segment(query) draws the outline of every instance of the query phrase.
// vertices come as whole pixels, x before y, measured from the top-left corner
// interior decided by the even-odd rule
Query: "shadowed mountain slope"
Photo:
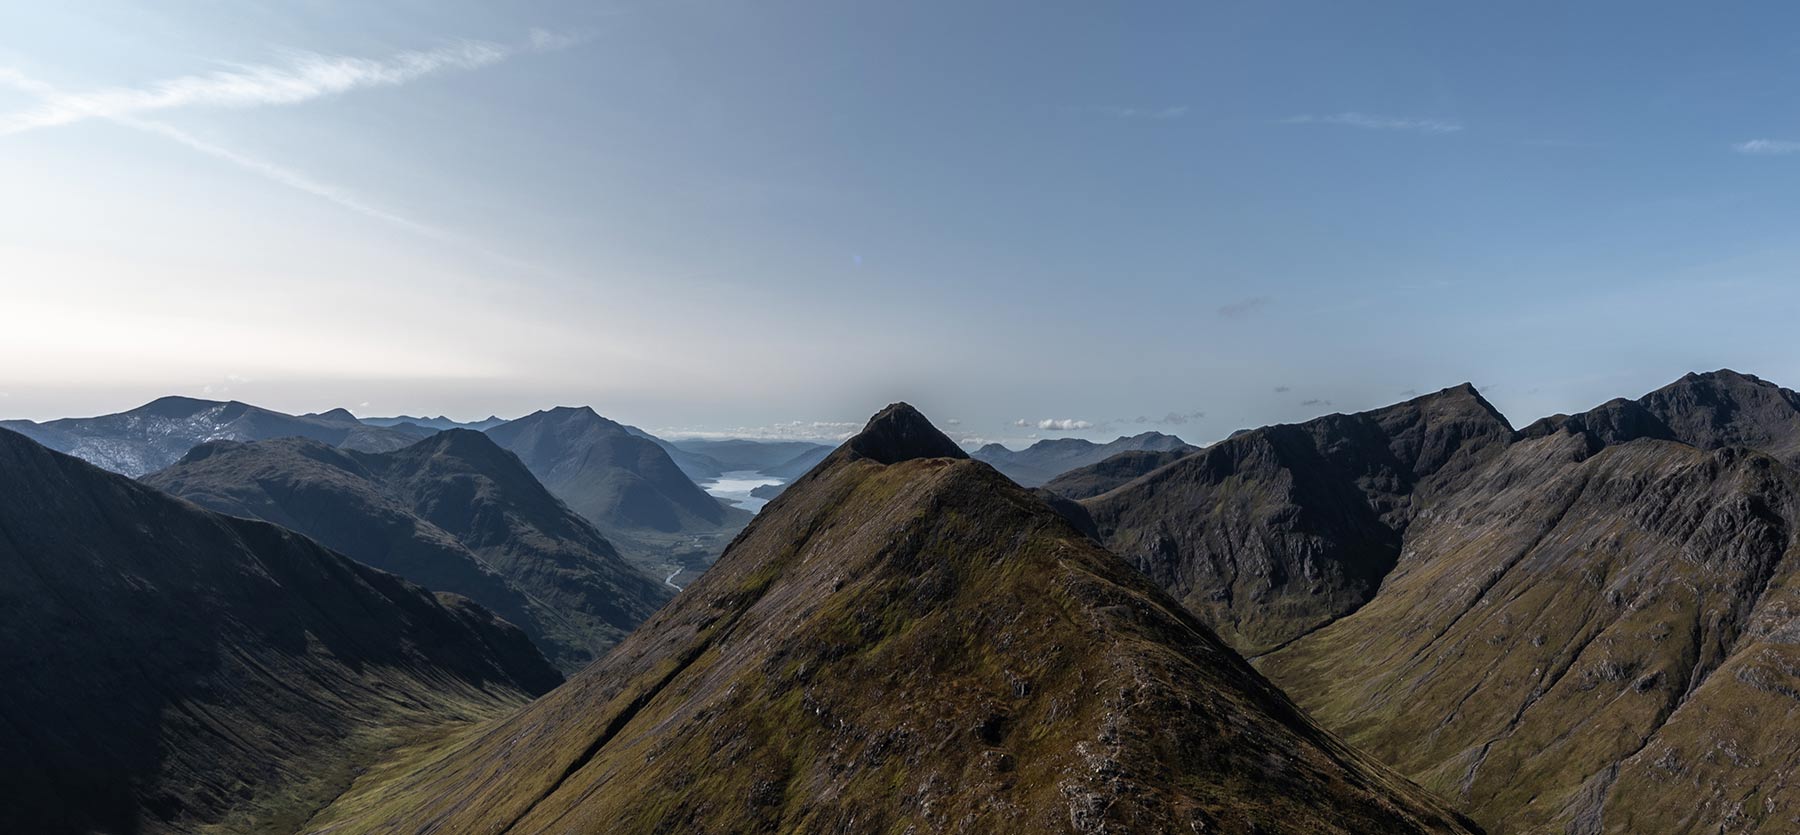
[[[974,452],[971,457],[988,463],[1023,486],[1037,487],[1068,471],[1098,463],[1122,452],[1133,451],[1149,451],[1162,452],[1195,449],[1176,437],[1157,432],[1145,432],[1135,436],[1121,437],[1104,444],[1073,438],[1048,439],[1039,441],[1024,450],[1015,451],[999,444],[987,444]]]
[[[1267,651],[1350,612],[1369,600],[1400,554],[1401,536],[1413,518],[1417,500],[1451,484],[1507,446],[1513,434],[1508,422],[1467,384],[1382,409],[1351,415],[1334,414],[1300,424],[1272,426],[1241,433],[1084,502],[1107,546],[1149,575],[1235,647],[1249,655]]]
[[[560,677],[516,629],[462,598],[436,595],[326,550],[297,534],[264,523],[213,514],[0,429],[0,582],[0,829],[24,833],[289,832],[385,749],[427,732],[494,716],[559,683]]]
[[[907,405],[897,403],[764,510],[714,567],[608,656],[508,720],[376,769],[307,828],[336,835],[375,832],[637,833],[642,832],[1127,832],[1396,833],[1469,831],[1430,796],[1350,750],[1306,719],[1283,696],[1167,596],[1069,526],[1037,498],[960,450]]]
[[[335,446],[368,451],[387,451],[407,445],[429,433],[420,427],[381,427],[365,425],[345,410],[302,416],[287,415],[236,401],[223,402],[181,397],[165,397],[128,412],[89,418],[68,418],[38,423],[30,421],[0,421],[0,427],[17,431],[54,450],[77,456],[105,469],[135,477],[164,468],[200,443],[217,440],[252,441],[283,437],[303,437]]]
[[[146,483],[214,510],[284,525],[351,557],[436,590],[465,595],[521,627],[559,668],[572,672],[600,655],[666,601],[674,590],[626,563],[594,527],[550,494],[514,456],[477,431],[450,429],[395,452],[375,454],[341,450],[301,438],[248,443],[218,442],[197,447],[174,466],[145,478]]]
[[[1135,450],[1118,453],[1097,463],[1071,470],[1060,475],[1044,484],[1043,488],[1069,499],[1079,500],[1101,495],[1196,452],[1195,447],[1161,451]]]
[[[1741,449],[1708,451],[1650,438],[1590,453],[1592,437],[1563,432],[1517,444],[1455,497],[1440,502],[1409,532],[1407,552],[1377,597],[1360,611],[1264,659],[1263,667],[1325,722],[1384,760],[1462,802],[1494,832],[1786,832],[1800,792],[1785,779],[1800,763],[1800,643],[1792,613],[1800,608],[1793,536],[1800,513],[1800,478],[1770,456]]]

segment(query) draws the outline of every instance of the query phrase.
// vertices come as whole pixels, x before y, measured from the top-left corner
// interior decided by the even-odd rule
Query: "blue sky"
[[[0,414],[35,418],[117,411],[163,393],[234,397],[280,409],[502,416],[572,402],[663,432],[834,435],[893,399],[909,399],[968,440],[1113,435],[1157,428],[1203,443],[1245,426],[1372,407],[1469,379],[1517,423],[1651,389],[1689,370],[1729,367],[1800,385],[1800,342],[1788,337],[1799,302],[1796,187],[1800,180],[1800,13],[1786,4],[1329,2],[1145,3],[361,3],[321,1],[248,5],[192,2],[157,11],[101,1],[0,7]]]

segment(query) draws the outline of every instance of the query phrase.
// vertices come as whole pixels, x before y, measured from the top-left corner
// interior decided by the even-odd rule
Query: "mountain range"
[[[484,431],[507,421],[494,415],[480,421],[462,422],[453,420],[441,415],[436,417],[417,417],[401,415],[393,417],[370,417],[358,418],[362,423],[374,426],[389,427],[411,425],[435,430],[458,429],[466,429]]]
[[[387,750],[505,713],[562,680],[519,630],[462,597],[432,593],[346,558],[278,526],[211,513],[7,431],[0,432],[0,615],[0,728],[0,831],[49,835],[84,833],[290,832]]]
[[[1195,449],[1177,437],[1157,432],[1147,432],[1101,444],[1077,438],[1042,439],[1023,450],[1012,450],[998,443],[986,444],[972,453],[972,457],[989,464],[1021,485],[1028,487],[1040,486],[1071,470],[1095,464],[1126,451],[1179,452]]]
[[[416,425],[373,426],[363,423],[346,410],[336,409],[323,413],[294,416],[235,401],[215,401],[181,397],[163,397],[130,411],[90,418],[68,418],[43,422],[16,420],[0,421],[0,427],[26,435],[47,447],[79,457],[105,469],[135,477],[167,467],[199,443],[218,440],[250,441],[284,437],[303,437],[334,446],[366,451],[387,451],[406,446],[433,431]]]
[[[599,663],[512,717],[408,753],[370,773],[305,829],[316,833],[425,832],[1126,832],[1401,833],[1474,831],[1433,797],[1336,741],[1154,585],[1072,528],[1039,499],[965,453],[910,407],[896,403],[767,507],[709,571]]]
[[[453,428],[391,453],[367,453],[338,449],[302,437],[247,443],[225,441],[202,444],[166,470],[144,477],[145,483],[219,512],[277,523],[368,565],[393,572],[429,588],[467,596],[522,628],[559,668],[572,672],[600,655],[666,601],[675,590],[627,563],[593,525],[552,496],[517,458],[480,432]]]
[[[1216,628],[1324,725],[1466,810],[1491,833],[1791,833],[1797,822],[1790,776],[1800,763],[1800,646],[1796,532],[1800,527],[1800,395],[1751,376],[1723,370],[1690,376],[1635,400],[1616,399],[1583,414],[1547,417],[1516,433],[1466,384],[1381,410],[1247,432],[1082,502],[1103,538]]]

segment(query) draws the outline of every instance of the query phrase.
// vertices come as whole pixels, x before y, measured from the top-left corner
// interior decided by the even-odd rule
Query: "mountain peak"
[[[321,413],[317,413],[309,416],[319,419],[324,420],[344,422],[355,422],[359,420],[354,414],[345,408],[339,407]]]
[[[131,411],[133,413],[150,415],[159,417],[178,418],[187,417],[205,409],[221,405],[221,402],[181,396],[164,396],[151,401]]]
[[[968,458],[967,454],[913,407],[902,401],[888,406],[872,417],[863,430],[844,445],[857,457],[872,459],[883,464],[894,464],[903,461],[924,458]]]

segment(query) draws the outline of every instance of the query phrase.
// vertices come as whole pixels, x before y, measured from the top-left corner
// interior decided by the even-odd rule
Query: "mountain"
[[[519,418],[486,431],[490,439],[516,454],[546,488],[594,524],[639,564],[680,567],[709,561],[750,517],[749,512],[728,507],[701,489],[680,470],[661,446],[594,412],[591,408],[560,407]]]
[[[1023,450],[1015,451],[996,443],[984,445],[972,454],[973,458],[988,463],[1023,486],[1030,487],[1040,486],[1065,472],[1094,464],[1124,451],[1165,451],[1194,449],[1179,438],[1157,432],[1146,432],[1138,435],[1119,438],[1104,444],[1073,438],[1040,440]]]
[[[0,421],[0,427],[21,433],[54,450],[74,455],[105,469],[135,477],[164,468],[173,463],[195,445],[212,440],[249,441],[291,436],[308,438],[331,445],[371,452],[397,449],[423,437],[427,430],[372,426],[363,424],[342,408],[322,414],[294,416],[235,401],[222,402],[182,397],[164,397],[130,411],[92,418],[67,418],[39,423],[30,421]]]
[[[40,445],[14,432],[0,434],[0,644],[0,728],[0,831],[38,834],[89,833],[290,832],[386,750],[511,710],[562,680],[518,630],[461,597],[431,594],[396,577],[362,566],[278,526],[214,514]]]
[[[1472,831],[1436,800],[1324,733],[1167,595],[1070,527],[1039,499],[963,452],[908,406],[896,403],[769,506],[709,571],[601,661],[517,714],[480,731],[421,748],[374,771],[305,829],[335,835],[377,832],[637,833],[642,832],[1107,832],[1415,833]]]
[[[391,453],[360,453],[297,438],[248,443],[214,442],[198,446],[173,466],[144,478],[146,483],[215,511],[281,524],[350,557],[432,589],[464,595],[519,626],[559,668],[572,672],[599,656],[664,603],[675,590],[626,563],[598,530],[550,494],[516,457],[479,432],[453,428]]]
[[[1053,493],[1075,500],[1090,498],[1108,492],[1164,466],[1193,454],[1195,449],[1184,448],[1169,450],[1132,450],[1116,454],[1097,463],[1067,471],[1045,483],[1043,487]]]
[[[811,460],[815,465],[834,449],[828,445],[799,441],[775,441],[728,439],[721,440],[699,439],[675,439],[669,444],[689,453],[709,458],[723,468],[723,472],[740,471],[758,471],[768,473],[777,467],[790,466],[797,460]],[[803,469],[793,477],[803,473]]]
[[[1237,649],[1248,654],[1267,652],[1366,604],[1400,555],[1403,534],[1415,514],[1415,499],[1442,490],[1507,446],[1513,434],[1510,424],[1467,384],[1383,409],[1351,415],[1336,414],[1299,424],[1272,426],[1238,434],[1084,502],[1104,543],[1171,593]]]
[[[434,430],[459,429],[469,429],[481,432],[507,421],[494,415],[482,420],[467,422],[459,422],[441,415],[436,417],[418,417],[401,415],[393,417],[376,417],[360,418],[361,422],[368,425],[382,427],[394,427],[408,424]]]
[[[1616,399],[1579,416],[1558,415],[1536,421],[1521,432],[1528,437],[1540,437],[1563,430],[1582,434],[1609,446],[1645,438],[1670,440],[1705,450],[1738,447],[1760,450],[1791,464],[1800,463],[1800,394],[1755,377],[1726,369],[1704,374],[1692,373],[1635,401]]]
[[[1800,474],[1793,465],[1793,393],[1745,375],[1723,371],[1688,376],[1637,401],[1615,400],[1585,414],[1535,422],[1511,445],[1413,515],[1398,562],[1373,599],[1353,613],[1259,660],[1262,668],[1320,720],[1375,756],[1457,801],[1493,833],[1770,833],[1794,831],[1800,792],[1790,777],[1800,765],[1800,595]]]
[[[653,442],[663,449],[682,472],[690,479],[697,483],[714,479],[726,472],[727,468],[723,463],[704,455],[687,451],[669,441],[649,433],[635,426],[622,425],[627,432],[637,437]]]

